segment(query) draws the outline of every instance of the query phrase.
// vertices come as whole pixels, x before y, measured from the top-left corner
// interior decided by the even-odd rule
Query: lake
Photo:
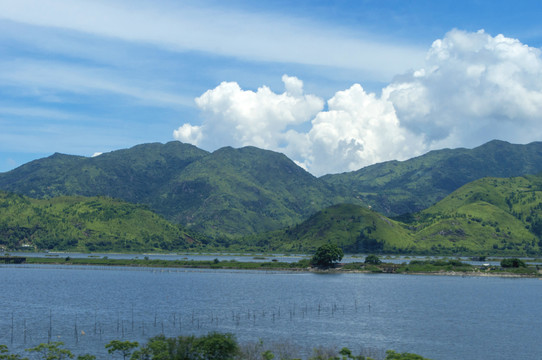
[[[168,336],[199,334],[215,331],[234,333],[240,343],[263,341],[267,344],[282,342],[301,350],[305,355],[316,346],[346,346],[356,352],[362,350],[380,354],[386,349],[416,353],[432,359],[538,359],[542,353],[540,334],[542,330],[542,281],[535,279],[367,274],[321,274],[307,273],[104,267],[28,265],[1,265],[0,270],[0,344],[6,344],[12,350],[20,350],[48,341],[62,341],[75,353],[105,354],[104,344],[114,339],[145,341],[148,337],[162,333]]]

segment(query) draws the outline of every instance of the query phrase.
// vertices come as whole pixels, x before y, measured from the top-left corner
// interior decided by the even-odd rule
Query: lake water
[[[417,353],[433,359],[539,359],[542,353],[542,281],[535,279],[395,275],[290,273],[284,272],[216,271],[177,269],[5,265],[0,267],[0,344],[6,344],[12,350],[20,350],[48,341],[62,341],[75,353],[91,353],[106,358],[104,344],[114,339],[145,341],[148,337],[162,333],[169,336],[204,334],[210,331],[233,332],[241,343],[262,340],[267,344],[283,342],[306,352],[317,346],[346,346],[355,351],[367,349],[374,353],[381,353],[386,349]]]

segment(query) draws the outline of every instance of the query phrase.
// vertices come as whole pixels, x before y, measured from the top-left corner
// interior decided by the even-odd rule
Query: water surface
[[[286,342],[306,351],[318,345],[348,347],[355,351],[362,349],[409,351],[434,359],[537,359],[542,353],[540,334],[542,327],[542,281],[535,279],[510,279],[506,278],[352,274],[328,274],[273,272],[97,267],[85,266],[0,266],[0,280],[2,287],[0,294],[0,344],[6,344],[11,349],[22,349],[49,341],[62,341],[76,353],[104,354],[104,344],[113,339],[145,341],[148,337],[162,333],[168,336],[206,333],[210,331],[233,332],[240,342]]]

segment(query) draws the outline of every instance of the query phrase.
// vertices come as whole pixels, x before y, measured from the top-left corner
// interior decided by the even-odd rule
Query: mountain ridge
[[[144,205],[169,220],[216,239],[225,238],[232,239],[251,234],[276,230],[302,222],[318,211],[335,204],[348,203],[366,206],[388,217],[415,212],[428,208],[470,181],[489,176],[518,176],[542,171],[542,142],[536,142],[525,145],[516,145],[496,140],[472,149],[448,149],[436,150],[409,160],[380,163],[352,172],[316,177],[304,170],[283,154],[250,146],[237,149],[226,147],[210,152],[178,142],[142,144],[92,157],[57,154],[30,162],[8,172],[0,174],[0,189],[36,198],[53,198],[59,196],[106,196]]]

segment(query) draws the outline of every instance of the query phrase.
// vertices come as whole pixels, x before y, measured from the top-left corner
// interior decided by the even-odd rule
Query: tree
[[[378,256],[374,255],[368,255],[365,259],[365,263],[367,264],[378,265],[382,263],[382,262]]]
[[[197,338],[194,343],[194,347],[197,353],[199,353],[201,359],[212,360],[229,360],[234,358],[238,351],[238,344],[233,334],[229,333],[224,333],[212,332],[207,335]]]
[[[524,261],[520,259],[516,258],[510,258],[508,259],[503,259],[501,262],[501,267],[506,268],[513,268],[526,267],[526,265]]]
[[[7,346],[5,345],[0,345],[0,359],[3,360],[28,360],[28,358],[24,358],[17,354],[9,354],[9,351]]]
[[[54,360],[73,359],[74,357],[73,353],[70,351],[61,347],[65,344],[62,342],[52,342],[46,344],[42,343],[37,346],[33,348],[28,349],[25,351],[34,352],[40,354],[40,359],[47,360]]]
[[[311,264],[319,268],[328,268],[333,266],[337,263],[342,259],[344,255],[343,250],[334,244],[328,243],[319,247],[314,255],[311,260]]]
[[[419,355],[410,353],[398,353],[392,350],[388,350],[386,353],[386,357],[385,360],[429,360]]]
[[[123,357],[124,360],[125,360],[129,357],[133,350],[139,346],[138,342],[123,341],[115,340],[110,341],[105,347],[108,349],[108,353],[111,354],[117,352],[121,353]]]

